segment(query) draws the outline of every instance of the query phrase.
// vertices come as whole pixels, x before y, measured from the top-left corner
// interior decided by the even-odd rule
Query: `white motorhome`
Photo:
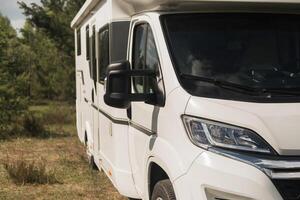
[[[86,145],[88,154],[96,166],[104,171],[121,194],[129,198],[159,200],[300,200],[300,194],[300,0],[87,0],[71,24],[76,36],[77,127],[80,140]]]

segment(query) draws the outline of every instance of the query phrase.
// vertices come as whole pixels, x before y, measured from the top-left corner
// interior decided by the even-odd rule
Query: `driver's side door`
[[[141,196],[144,196],[143,192],[146,191],[144,187],[145,179],[145,168],[147,160],[147,156],[149,151],[149,143],[152,137],[156,136],[157,130],[158,117],[160,108],[154,105],[148,104],[144,102],[132,102],[131,107],[131,125],[129,129],[129,143],[133,175],[137,190]],[[156,43],[155,45],[154,33],[148,21],[146,20],[139,20],[132,26],[131,51],[130,57],[132,69],[135,70],[152,70],[156,71],[157,77],[157,82],[148,77],[132,77],[132,92],[142,94],[152,94],[156,92],[156,88],[160,88],[163,92],[164,85],[160,68],[160,61]]]

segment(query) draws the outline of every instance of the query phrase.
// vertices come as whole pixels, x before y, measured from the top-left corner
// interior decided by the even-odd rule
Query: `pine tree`
[[[74,36],[73,31],[70,27],[71,21],[86,0],[41,0],[41,5],[34,4],[28,5],[23,2],[19,2],[20,8],[23,10],[28,22],[34,31],[30,33],[35,35],[30,38],[35,38],[34,42],[26,41],[34,49],[34,52],[43,52],[47,51],[47,55],[44,56],[38,55],[40,60],[36,66],[35,64],[37,75],[40,78],[38,82],[40,89],[45,89],[46,96],[47,98],[64,100],[73,100],[75,97],[75,80],[74,51]],[[26,33],[28,36],[28,30],[23,29],[23,35],[26,39]],[[56,62],[52,62],[52,67],[46,62],[53,59]],[[48,46],[38,45],[43,43],[46,42]],[[34,46],[39,46],[37,50]],[[49,49],[42,49],[46,47]]]
[[[0,76],[0,137],[4,137],[2,135],[10,131],[16,119],[20,114],[26,110],[27,103],[26,98],[26,84],[28,81],[26,74],[26,71],[23,67],[21,54],[25,53],[23,45],[18,41],[17,35],[15,31],[12,27],[8,19],[4,17],[0,14]]]

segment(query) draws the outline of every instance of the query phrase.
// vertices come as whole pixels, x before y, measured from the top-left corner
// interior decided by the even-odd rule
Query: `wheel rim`
[[[155,200],[164,200],[160,197],[159,197]]]

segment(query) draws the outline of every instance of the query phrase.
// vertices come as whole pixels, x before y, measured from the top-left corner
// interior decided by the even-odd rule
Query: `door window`
[[[137,26],[136,25],[134,32],[133,51],[132,64],[132,68],[138,70],[145,69],[145,58],[146,52],[145,54],[146,46],[147,30],[147,26],[146,24],[142,24]],[[143,93],[144,91],[143,84],[144,86],[144,81],[143,77],[134,77],[133,79],[133,83],[135,91],[135,92],[139,93]]]
[[[132,68],[136,70],[149,69],[157,71],[159,75],[159,59],[152,31],[149,24],[143,23],[145,24],[140,24],[135,27],[134,32],[133,45],[132,64]],[[154,93],[154,89],[157,84],[156,80],[152,78],[140,77],[134,77],[133,80],[134,91],[137,93],[142,93],[149,94]]]
[[[102,82],[103,82],[106,76],[107,66],[108,68],[109,62],[109,27],[107,26],[105,27],[99,31],[98,38],[99,38],[98,47],[99,51],[98,56],[99,70],[98,68],[99,77],[99,81]]]

